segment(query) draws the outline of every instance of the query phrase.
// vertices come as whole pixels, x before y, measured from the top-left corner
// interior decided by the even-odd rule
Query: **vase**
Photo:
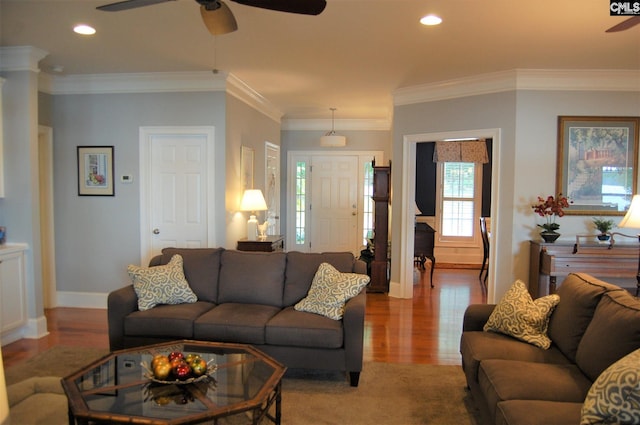
[[[560,233],[558,233],[554,231],[546,231],[546,230],[540,233],[545,242],[549,243],[553,243],[554,242],[560,237]]]
[[[598,234],[597,237],[599,241],[608,241],[610,239],[610,235],[606,234]]]

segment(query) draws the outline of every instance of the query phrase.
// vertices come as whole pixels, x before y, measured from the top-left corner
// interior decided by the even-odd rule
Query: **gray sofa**
[[[495,305],[470,305],[465,313],[461,343],[462,365],[474,401],[484,414],[484,422],[490,424],[507,425],[576,425],[580,423],[582,405],[592,384],[607,367],[640,347],[640,301],[625,290],[594,278],[586,274],[570,274],[556,290],[561,299],[549,318],[548,334],[552,342],[551,347],[545,350],[502,334],[482,330]]]
[[[351,385],[357,386],[363,362],[363,340],[366,294],[365,290],[347,302],[342,320],[333,320],[318,314],[296,311],[293,306],[306,296],[319,265],[326,261],[339,271],[366,274],[366,264],[349,253],[245,252],[215,248],[188,249],[166,248],[150,261],[150,266],[166,264],[176,253],[182,256],[185,277],[198,299],[195,303],[157,306],[149,310],[139,311],[136,294],[132,284],[109,293],[108,299],[108,320],[110,350],[115,350],[172,340],[187,339],[251,344],[291,368],[335,370],[348,372]]]

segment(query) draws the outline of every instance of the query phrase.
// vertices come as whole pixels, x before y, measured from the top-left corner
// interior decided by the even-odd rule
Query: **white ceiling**
[[[612,69],[640,70],[640,25],[619,33],[605,33],[606,29],[626,18],[609,16],[609,0],[327,0],[326,10],[319,16],[294,15],[246,6],[226,0],[238,23],[238,32],[212,37],[202,23],[198,4],[193,0],[179,0],[121,12],[102,12],[94,9],[112,0],[0,0],[0,46],[35,46],[50,53],[40,64],[44,72],[53,73],[53,67],[62,66],[64,75],[87,74],[221,70],[233,74],[276,106],[287,119],[310,119],[330,117],[329,107],[337,107],[336,119],[388,119],[392,115],[394,90],[480,74],[516,69]],[[438,13],[445,21],[438,27],[423,27],[417,20],[427,13]],[[92,24],[98,30],[94,37],[78,36],[70,30],[79,22]]]

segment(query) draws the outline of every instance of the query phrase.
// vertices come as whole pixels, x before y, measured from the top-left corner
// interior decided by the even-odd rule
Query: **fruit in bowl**
[[[151,362],[151,368],[148,368],[143,362],[143,366],[147,369],[149,378],[159,381],[186,381],[187,384],[208,374],[206,372],[213,373],[206,361],[200,355],[192,353],[186,355],[181,352],[174,351],[167,355],[162,354],[154,355]]]

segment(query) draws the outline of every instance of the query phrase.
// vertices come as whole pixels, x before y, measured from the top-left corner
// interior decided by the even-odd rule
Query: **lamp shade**
[[[8,400],[6,387],[1,348],[0,351],[0,424],[8,424],[9,410]]]
[[[321,137],[320,141],[320,145],[324,147],[342,147],[346,146],[346,136],[339,135],[332,131]]]
[[[263,211],[268,209],[266,203],[266,202],[261,190],[257,189],[249,189],[244,192],[241,202],[240,211]]]
[[[640,228],[640,195],[633,195],[632,201],[628,210],[626,214],[622,220],[618,225],[618,227],[625,228]]]

